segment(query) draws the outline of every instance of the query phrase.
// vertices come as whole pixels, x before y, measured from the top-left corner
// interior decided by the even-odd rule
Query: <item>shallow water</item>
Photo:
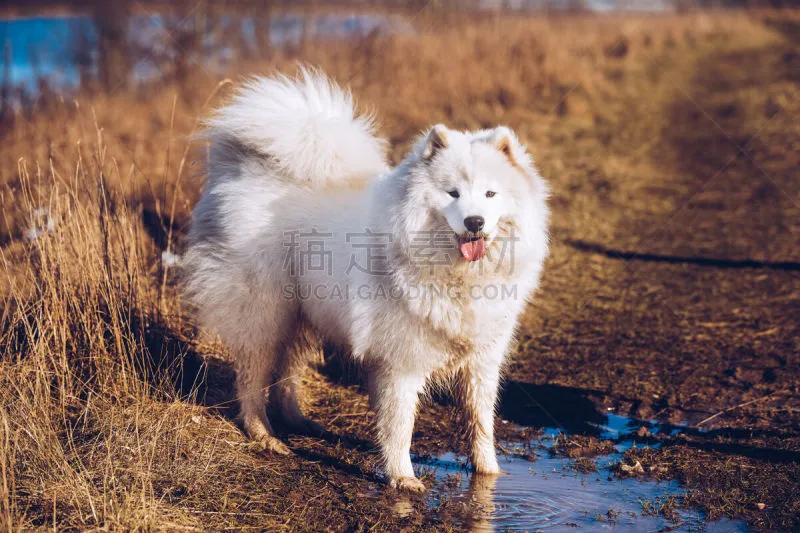
[[[620,461],[625,450],[636,444],[628,435],[643,424],[615,415],[609,415],[607,423],[597,428],[603,437],[616,442],[617,453],[595,458],[598,471],[587,474],[577,472],[569,459],[552,455],[550,451],[561,430],[547,429],[542,437],[525,445],[503,443],[498,458],[505,474],[496,478],[472,475],[466,467],[465,459],[449,453],[433,458],[417,458],[416,464],[420,473],[431,472],[439,482],[434,490],[431,504],[435,509],[445,504],[462,516],[469,531],[481,532],[513,530],[536,531],[612,530],[623,531],[685,531],[736,532],[749,531],[743,522],[727,520],[706,522],[701,512],[678,509],[671,519],[646,511],[671,498],[679,498],[685,493],[676,482],[656,482],[633,478],[621,479],[613,475],[609,467]],[[402,501],[395,511],[403,514]]]

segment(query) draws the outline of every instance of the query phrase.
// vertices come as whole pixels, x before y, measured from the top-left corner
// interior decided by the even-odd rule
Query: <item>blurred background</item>
[[[417,18],[468,16],[481,18],[498,14],[559,16],[564,14],[627,12],[663,13],[702,8],[737,8],[759,6],[790,5],[789,1],[707,0],[457,0],[297,1],[137,1],[99,2],[88,0],[73,2],[32,0],[19,2],[5,1],[0,8],[0,23],[2,104],[4,108],[28,105],[42,95],[72,93],[79,87],[114,89],[124,84],[129,87],[146,85],[185,77],[189,70],[200,66],[213,74],[224,75],[235,64],[299,46],[311,40],[342,40],[415,33]]]

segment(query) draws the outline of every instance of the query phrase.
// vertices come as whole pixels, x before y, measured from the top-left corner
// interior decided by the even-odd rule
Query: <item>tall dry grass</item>
[[[164,252],[178,253],[191,209],[201,185],[198,177],[203,146],[192,152],[190,137],[202,115],[219,102],[230,85],[200,70],[181,84],[83,95],[76,100],[48,102],[14,117],[3,128],[0,155],[0,245],[2,309],[0,319],[0,525],[5,532],[31,528],[78,529],[218,528],[237,519],[227,503],[241,497],[237,484],[259,465],[232,422],[208,405],[231,402],[223,390],[216,397],[199,362],[225,359],[220,347],[195,333],[177,295],[175,268],[161,260]],[[334,43],[308,43],[294,51],[275,51],[265,60],[241,66],[242,73],[295,70],[297,59],[316,65],[352,88],[360,103],[377,111],[385,133],[392,142],[395,162],[412,136],[431,123],[444,122],[460,129],[504,123],[516,128],[524,140],[542,150],[537,155],[546,169],[558,174],[564,151],[544,134],[565,124],[591,124],[606,116],[606,103],[619,98],[614,77],[640,75],[647,70],[645,56],[668,54],[676,62],[720,41],[768,38],[768,32],[747,14],[698,15],[682,17],[538,18],[455,22],[447,27],[421,23],[419,35]],[[284,525],[290,516],[263,516],[261,527]],[[556,194],[567,193],[564,184],[555,183]],[[269,508],[272,493],[265,487],[264,500]]]

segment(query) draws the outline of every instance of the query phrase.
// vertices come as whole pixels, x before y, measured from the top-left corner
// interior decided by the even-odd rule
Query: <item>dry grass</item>
[[[2,263],[0,325],[0,527],[8,531],[51,527],[55,529],[220,529],[226,526],[320,530],[395,523],[380,497],[364,497],[372,482],[367,474],[353,476],[358,461],[337,446],[324,450],[339,461],[336,470],[309,451],[310,460],[283,460],[255,455],[230,420],[229,373],[220,347],[196,334],[181,307],[175,284],[175,272],[161,261],[162,251],[178,251],[200,184],[196,174],[203,151],[191,152],[189,138],[201,118],[229,87],[200,70],[180,84],[81,96],[77,101],[50,102],[3,125],[0,159],[0,259]],[[680,194],[659,193],[637,201],[660,175],[659,148],[671,117],[660,108],[675,93],[652,66],[655,58],[671,76],[691,76],[700,61],[718,50],[765,49],[781,42],[780,34],[762,23],[763,14],[702,14],[680,17],[580,17],[456,22],[446,28],[420,21],[420,35],[366,39],[357,43],[311,44],[242,67],[242,73],[295,70],[297,58],[317,65],[351,87],[362,104],[376,109],[396,161],[411,137],[433,122],[469,129],[503,122],[517,129],[554,185],[555,236],[608,242],[620,231],[643,202],[664,201],[663,213]],[[355,391],[330,384],[313,389],[312,413],[337,428],[365,435],[364,404]],[[556,248],[552,286],[588,275],[563,248]],[[571,293],[551,294],[525,326],[539,329]],[[451,523],[425,515],[427,506],[418,505],[422,518],[408,518],[402,526],[452,528]],[[788,85],[776,104],[796,111],[797,95]],[[352,420],[342,423],[341,402],[352,407]],[[597,277],[606,277],[619,267],[603,266]],[[310,507],[308,497],[321,491],[324,496]],[[625,203],[631,212],[607,208]]]

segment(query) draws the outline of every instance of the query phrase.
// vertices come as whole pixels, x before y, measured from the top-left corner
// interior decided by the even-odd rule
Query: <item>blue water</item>
[[[93,19],[87,16],[53,16],[0,20],[0,44],[5,52],[0,55],[0,84],[13,87],[29,95],[37,95],[42,81],[59,93],[77,89],[83,76],[96,76],[98,72],[99,53],[98,34]],[[202,38],[202,53],[188,52],[181,43],[180,34],[191,30],[192,19],[155,13],[130,15],[125,26],[125,49],[131,57],[131,83],[136,84],[158,81],[180,56],[212,75],[219,75],[230,69],[243,54],[255,52],[257,48],[256,21],[250,16],[224,15],[215,19],[214,25]],[[372,34],[414,33],[414,27],[401,16],[364,13],[338,13],[306,15],[288,13],[272,15],[269,25],[270,44],[277,47],[298,44],[306,37],[317,40],[356,38]]]
[[[59,16],[61,17],[40,17],[6,20],[0,21],[0,42],[3,52],[0,62],[0,83],[17,87],[29,92],[37,92],[39,79],[46,79],[51,86],[62,89],[78,87],[81,69],[94,74],[97,63],[97,34],[91,20],[87,17]]]
[[[699,511],[679,509],[669,518],[645,510],[672,497],[680,499],[684,492],[677,482],[658,482],[634,477],[622,479],[612,472],[611,467],[622,459],[622,453],[636,443],[632,436],[643,423],[611,414],[599,429],[601,438],[611,440],[617,451],[612,454],[595,458],[598,471],[586,474],[577,472],[571,459],[552,454],[553,443],[564,435],[560,429],[546,428],[541,437],[524,445],[505,442],[497,456],[504,474],[498,477],[472,475],[467,468],[465,458],[448,453],[432,458],[417,458],[415,462],[419,474],[432,473],[438,482],[433,491],[430,504],[435,509],[444,504],[459,510],[468,531],[477,532],[506,531],[605,531],[610,530],[630,532],[679,531],[697,531],[734,533],[748,531],[744,522],[731,520],[707,521]],[[400,497],[394,511],[402,515],[410,508]],[[651,425],[651,432],[655,434],[662,429],[656,425]]]

